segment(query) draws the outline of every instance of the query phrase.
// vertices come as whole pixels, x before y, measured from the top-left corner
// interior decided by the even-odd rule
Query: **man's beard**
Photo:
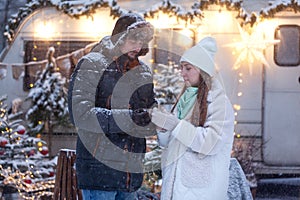
[[[136,52],[133,51],[126,53],[126,55],[130,61],[136,60],[138,57],[139,52]],[[135,55],[133,56],[129,54],[131,53],[135,53]]]

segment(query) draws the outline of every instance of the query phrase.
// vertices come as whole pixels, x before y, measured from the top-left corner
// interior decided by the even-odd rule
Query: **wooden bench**
[[[55,183],[53,199],[56,200],[82,200],[82,195],[81,191],[77,188],[77,182],[75,166],[76,153],[75,150],[63,149],[61,149],[58,156],[57,166],[56,173]]]

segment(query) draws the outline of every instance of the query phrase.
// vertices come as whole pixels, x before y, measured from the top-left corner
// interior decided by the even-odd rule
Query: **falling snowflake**
[[[237,58],[235,63],[234,64],[233,69],[238,69],[241,67],[242,63],[246,62],[248,65],[250,74],[252,74],[252,69],[254,61],[257,60],[262,63],[266,66],[269,67],[269,65],[263,53],[263,52],[267,47],[271,46],[280,42],[280,40],[267,40],[263,38],[263,34],[259,31],[257,29],[252,32],[254,33],[250,34],[244,30],[238,25],[239,30],[241,37],[242,40],[239,42],[230,43],[223,46],[226,47],[234,47],[237,53],[238,51],[239,53],[238,58]]]

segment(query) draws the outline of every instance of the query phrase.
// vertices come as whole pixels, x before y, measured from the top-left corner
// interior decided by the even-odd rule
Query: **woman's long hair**
[[[194,107],[191,120],[191,123],[196,126],[203,126],[206,120],[207,116],[207,108],[208,110],[207,100],[208,92],[211,88],[211,77],[205,72],[201,70],[200,71],[199,77],[200,79],[198,89],[196,105]],[[177,100],[171,110],[171,112],[173,112],[180,98],[186,89],[187,88],[185,85]]]

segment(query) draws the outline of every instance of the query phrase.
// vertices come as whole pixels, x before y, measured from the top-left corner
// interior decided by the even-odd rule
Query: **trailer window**
[[[54,57],[56,58],[60,56],[66,55],[75,51],[83,48],[89,44],[90,44],[94,41],[24,41],[24,50],[25,54],[24,59],[24,63],[33,63],[33,64],[25,65],[25,72],[23,82],[23,88],[26,92],[30,89],[30,85],[36,81],[36,76],[37,72],[43,70],[45,66],[45,62],[38,64],[34,64],[36,62],[41,63],[37,61],[45,61],[47,52],[50,46],[55,47],[55,52]],[[68,65],[61,64],[60,69],[61,75],[67,77],[70,75],[71,71],[75,66],[71,66],[65,67]],[[72,65],[72,62],[69,63]]]
[[[170,62],[174,64],[179,64],[179,60],[184,51],[193,46],[195,42],[195,34],[192,30],[188,29],[156,29],[154,40],[154,49],[153,53],[154,63],[169,65],[171,63]]]
[[[285,67],[294,66],[298,66],[300,63],[300,26],[296,25],[280,25],[275,31],[275,39],[281,40],[279,44],[274,45],[274,59],[275,63],[279,66]]]

